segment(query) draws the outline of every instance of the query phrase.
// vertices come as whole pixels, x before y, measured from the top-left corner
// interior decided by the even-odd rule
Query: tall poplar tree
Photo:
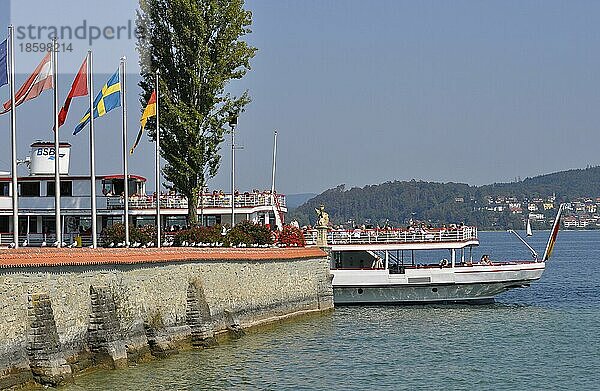
[[[217,174],[221,157],[219,153],[231,116],[241,112],[250,101],[247,90],[240,96],[233,96],[225,90],[231,80],[242,78],[250,68],[250,62],[257,49],[242,41],[243,37],[251,32],[252,13],[244,8],[244,0],[141,0],[137,23],[138,29],[138,48],[140,55],[142,80],[140,84],[144,92],[140,99],[145,105],[154,87],[156,70],[160,70],[160,97],[161,155],[167,161],[163,173],[172,188],[188,198],[188,224],[198,225],[197,209],[201,192],[208,180]],[[152,124],[148,126],[150,139],[156,140]]]

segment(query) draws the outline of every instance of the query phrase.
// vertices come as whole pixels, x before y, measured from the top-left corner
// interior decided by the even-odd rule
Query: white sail
[[[526,232],[527,236],[531,236],[533,235],[531,226],[529,218],[527,219]]]

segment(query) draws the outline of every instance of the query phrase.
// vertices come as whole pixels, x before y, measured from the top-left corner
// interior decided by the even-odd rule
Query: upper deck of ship
[[[251,213],[257,210],[271,210],[275,207],[282,212],[287,212],[285,194],[254,190],[245,192],[225,193],[221,190],[203,194],[199,197],[197,209],[204,209],[208,213],[217,213],[231,208],[232,200],[240,213]],[[54,214],[54,177],[46,175],[18,177],[19,189],[19,208],[22,213]],[[61,180],[61,201],[64,214],[76,214],[90,209],[91,182],[89,176],[81,175],[62,175]],[[99,212],[104,213],[119,212],[124,209],[124,198],[122,194],[124,189],[123,174],[115,175],[97,175],[96,180],[96,201]],[[156,207],[156,194],[147,194],[145,186],[147,181],[145,177],[129,174],[129,207],[131,212],[135,214],[153,213]],[[188,201],[185,196],[172,192],[160,195],[160,202],[161,208],[178,213],[187,213]],[[12,184],[10,175],[0,175],[0,215],[9,215],[12,211]]]
[[[477,227],[459,226],[455,228],[419,228],[403,229],[395,228],[373,229],[330,229],[327,233],[328,246],[334,251],[356,251],[379,250],[424,250],[447,249],[458,249],[479,244]],[[305,238],[307,245],[317,245],[317,229],[305,230]]]

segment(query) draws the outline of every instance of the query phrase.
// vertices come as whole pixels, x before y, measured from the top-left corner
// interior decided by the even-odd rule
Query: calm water
[[[71,390],[213,390],[221,389],[250,390],[329,390],[370,389],[385,390],[414,389],[600,389],[600,231],[594,232],[560,232],[554,256],[541,280],[528,288],[511,291],[499,296],[496,304],[483,306],[430,306],[400,307],[392,306],[340,307],[331,315],[310,318],[275,326],[208,350],[185,352],[171,358],[122,370],[97,372],[76,379],[76,385],[67,388]],[[498,261],[504,258],[521,259],[527,257],[528,251],[507,233],[480,233],[481,245],[474,254],[478,258],[485,252]],[[530,241],[541,254],[547,239],[547,232],[540,232]]]

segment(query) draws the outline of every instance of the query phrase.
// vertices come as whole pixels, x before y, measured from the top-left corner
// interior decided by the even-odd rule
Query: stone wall
[[[239,333],[241,329],[295,314],[313,311],[324,311],[333,308],[332,288],[328,265],[323,256],[313,251],[312,256],[300,255],[286,259],[239,259],[239,254],[229,259],[188,260],[157,263],[74,265],[25,267],[3,266],[0,273],[0,389],[31,381],[53,386],[70,380],[72,374],[94,366],[117,367],[156,356],[163,357],[185,346],[205,346],[215,343],[215,334],[227,331]]]

